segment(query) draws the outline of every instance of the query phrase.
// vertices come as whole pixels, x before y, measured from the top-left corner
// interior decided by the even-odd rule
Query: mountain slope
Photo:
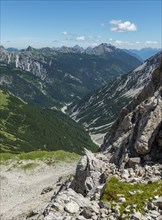
[[[94,93],[88,95],[76,104],[72,104],[68,109],[72,118],[81,123],[88,129],[93,133],[105,133],[119,114],[122,108],[128,104],[128,102],[132,100],[132,98],[140,92],[144,86],[148,84],[151,78],[152,73],[157,66],[158,66],[160,62],[160,58],[162,55],[161,51],[154,56],[149,59],[133,71],[126,75],[119,77],[110,83],[98,90]]]
[[[159,67],[153,72],[151,80],[147,86],[143,89],[139,95],[135,98],[124,108],[122,110],[121,114],[111,128],[111,129],[106,135],[104,139],[104,143],[100,146],[100,151],[103,151],[107,149],[114,153],[113,159],[115,163],[119,165],[124,167],[129,160],[129,158],[139,157],[142,163],[149,163],[150,161],[154,162],[158,162],[162,163],[162,59]]]
[[[40,90],[41,86],[41,93],[44,93],[48,100],[46,102],[38,97],[36,97],[36,104],[39,98],[39,103],[42,107],[43,105],[50,107],[55,106],[59,108],[65,104],[63,103],[69,103],[80,99],[91,91],[104,85],[109,81],[118,76],[128,72],[140,64],[139,60],[126,53],[121,50],[114,47],[111,48],[111,52],[104,54],[86,54],[85,52],[81,53],[78,49],[78,47],[70,48],[71,49],[64,47],[57,51],[49,48],[35,49],[29,46],[27,49],[16,52],[10,52],[1,47],[0,63],[9,65],[10,70],[5,70],[4,65],[1,70],[0,75],[0,79],[7,88],[15,94],[19,93],[20,97],[27,94],[22,94],[20,84],[15,82],[15,77],[20,77],[19,73],[17,73],[15,68],[19,68],[22,71],[26,71],[23,75],[21,71],[21,81],[27,81],[26,78],[33,78],[27,82],[31,93],[35,93],[35,90]],[[102,48],[110,48],[110,46],[105,45],[101,45]],[[10,80],[1,80],[4,78],[8,78]],[[31,98],[31,102],[32,104],[35,100]],[[11,70],[14,74],[9,75]],[[28,97],[28,101],[30,101],[30,97]],[[13,88],[13,83],[16,88]],[[33,87],[34,84],[35,89]]]
[[[139,57],[141,56],[137,54],[139,53],[134,53],[134,50],[128,49],[124,49],[122,50],[133,56],[140,60],[142,62],[145,60],[141,57]],[[136,50],[135,49],[135,51],[136,51]],[[138,51],[138,50],[137,49],[137,51]]]
[[[85,131],[83,127],[75,122],[69,118],[64,114],[60,112],[55,110],[45,109],[40,108],[31,106],[23,102],[19,99],[11,94],[1,89],[0,90],[0,118],[1,122],[0,126],[1,148],[0,152],[12,152],[10,153],[28,152],[39,149],[42,150],[60,150],[60,149],[71,152],[81,153],[84,146],[94,150],[95,146],[90,139],[89,135]]]

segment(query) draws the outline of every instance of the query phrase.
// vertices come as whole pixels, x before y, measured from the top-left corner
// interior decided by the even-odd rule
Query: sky
[[[101,1],[103,0],[81,0],[72,0],[62,0],[58,1],[52,0],[1,0],[1,33],[0,44],[7,48],[10,47],[15,47],[19,49],[27,48],[29,45],[36,48],[47,47],[73,46],[78,45],[85,48],[89,46],[95,47],[101,43],[109,43],[119,48],[136,49],[140,49],[145,47],[162,48],[162,0],[117,0],[110,1],[110,0]]]

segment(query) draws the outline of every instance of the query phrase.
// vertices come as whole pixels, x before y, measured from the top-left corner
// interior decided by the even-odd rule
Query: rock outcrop
[[[113,161],[120,166],[129,165],[129,161],[133,159],[130,158],[140,158],[140,162],[143,163],[151,161],[158,162],[162,163],[162,63],[160,67],[155,70],[152,76],[152,80],[132,102],[122,110],[121,114],[105,137],[104,142],[100,147],[99,151],[108,151],[113,152]]]
[[[149,202],[148,206],[146,206],[145,214],[142,215],[136,208],[136,204],[134,204],[134,208],[133,212],[129,215],[130,209],[129,205],[125,211],[125,214],[121,214],[120,207],[122,203],[126,202],[124,195],[119,195],[119,201],[111,206],[110,202],[101,200],[103,194],[106,186],[107,181],[113,176],[117,177],[123,181],[129,182],[133,184],[138,182],[147,184],[158,180],[161,178],[162,170],[162,166],[158,164],[152,165],[153,166],[146,165],[142,167],[138,164],[135,164],[134,168],[127,168],[123,169],[119,167],[113,163],[110,163],[110,159],[112,155],[108,153],[104,155],[103,153],[99,153],[93,154],[89,151],[85,149],[85,156],[81,158],[76,169],[76,173],[74,177],[69,179],[61,185],[57,193],[55,193],[51,199],[51,202],[47,205],[46,209],[41,211],[33,210],[32,213],[35,213],[30,217],[26,219],[33,220],[87,220],[85,219],[94,220],[104,220],[108,219],[113,220],[128,218],[128,214],[131,219],[145,219],[143,220],[149,219],[151,220],[156,219],[160,219],[162,212],[161,206],[162,202],[162,197],[157,196]],[[133,195],[137,193],[142,193],[138,190],[134,192],[129,192]]]

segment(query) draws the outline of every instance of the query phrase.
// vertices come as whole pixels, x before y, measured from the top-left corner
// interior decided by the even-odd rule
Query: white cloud
[[[111,28],[111,31],[120,32],[135,31],[137,31],[137,26],[133,23],[132,23],[129,21],[124,21],[124,22],[121,20],[111,20],[110,23],[111,24],[115,26]]]
[[[85,36],[77,36],[75,40],[78,41],[85,41],[86,40]]]
[[[91,43],[91,47],[95,47],[99,45],[97,43],[93,43],[92,45]]]
[[[122,23],[122,20],[112,20],[111,19],[110,24],[116,25]]]
[[[145,44],[149,44],[147,45],[154,44],[158,44],[158,42],[156,41],[145,41]]]
[[[100,24],[101,27],[105,27],[105,24],[103,23]]]
[[[132,45],[134,44],[131,42],[125,41],[117,40],[113,42],[115,43],[114,44],[119,46]]]
[[[68,35],[68,32],[64,31],[63,32],[62,31],[63,35]]]
[[[113,40],[110,36],[109,41],[113,41]]]
[[[140,44],[140,42],[138,41],[134,42],[137,44]]]
[[[100,42],[101,40],[101,36],[97,35],[99,36],[94,36],[90,35],[86,37],[86,40],[89,41]]]

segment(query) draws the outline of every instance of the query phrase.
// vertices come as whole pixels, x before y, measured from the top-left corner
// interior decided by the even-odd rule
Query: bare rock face
[[[99,159],[91,152],[86,149],[85,148],[85,153],[86,155],[82,157],[80,161],[78,163],[75,176],[73,181],[72,184],[72,188],[78,193],[80,193],[85,196],[89,196],[93,195],[98,185],[104,183],[104,179],[102,182],[101,177],[106,168],[106,164],[103,160]]]
[[[119,117],[112,127],[111,131],[105,136],[104,141],[99,150],[99,151],[103,151],[107,150],[113,153],[113,157],[112,162],[114,162],[120,166],[125,166],[128,162],[130,157],[131,158],[137,157],[141,158],[141,162],[156,161],[162,163],[162,63],[159,68],[154,71],[151,82],[141,92],[127,107],[123,109]]]

